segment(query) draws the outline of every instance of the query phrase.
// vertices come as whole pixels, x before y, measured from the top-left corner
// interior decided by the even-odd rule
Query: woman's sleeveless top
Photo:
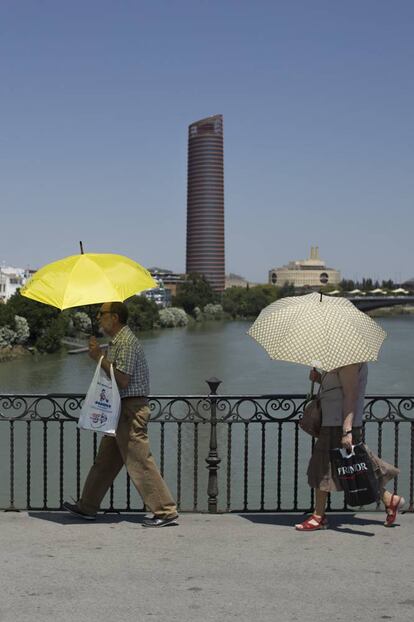
[[[343,393],[339,375],[337,370],[333,370],[322,375],[320,395],[322,412],[322,426],[342,426],[343,422]],[[358,427],[362,425],[364,402],[368,373],[368,367],[367,363],[362,363],[359,368],[358,391],[358,395],[354,415],[353,426]]]

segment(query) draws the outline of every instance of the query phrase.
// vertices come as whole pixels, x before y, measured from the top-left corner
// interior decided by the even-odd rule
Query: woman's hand
[[[311,382],[316,382],[320,383],[321,381],[321,376],[319,372],[314,368],[312,368],[309,375],[309,378]]]
[[[343,434],[341,441],[341,444],[343,448],[347,450],[348,454],[352,451],[353,439],[352,433],[347,433],[349,434]]]

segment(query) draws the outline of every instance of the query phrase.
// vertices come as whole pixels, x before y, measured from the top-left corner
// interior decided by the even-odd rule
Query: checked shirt
[[[109,362],[113,364],[114,368],[130,376],[130,381],[127,387],[119,389],[121,398],[130,397],[144,397],[148,396],[150,388],[149,379],[149,372],[147,363],[143,349],[137,338],[128,326],[124,326],[109,343],[107,358]]]

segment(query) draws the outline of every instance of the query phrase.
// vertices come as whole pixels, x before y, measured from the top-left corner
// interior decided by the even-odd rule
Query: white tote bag
[[[107,376],[101,365],[103,357],[101,357],[98,363],[91,383],[82,406],[78,424],[78,428],[106,433],[106,435],[115,436],[119,418],[121,406],[121,401],[113,369],[113,365],[110,366],[110,371],[111,379]]]

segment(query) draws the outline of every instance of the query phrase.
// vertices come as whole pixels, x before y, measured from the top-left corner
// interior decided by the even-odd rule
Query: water
[[[140,335],[148,360],[151,374],[151,391],[153,395],[186,395],[205,394],[209,391],[205,380],[216,375],[222,382],[218,393],[235,395],[239,394],[306,393],[309,387],[308,370],[305,366],[272,361],[258,344],[245,334],[251,322],[213,322],[192,327],[155,331]],[[0,393],[85,393],[93,374],[95,363],[86,354],[68,355],[63,352],[53,355],[36,355],[0,364]],[[414,395],[414,316],[402,316],[378,320],[389,335],[382,348],[379,362],[369,364],[368,394]],[[293,507],[294,425],[283,424],[283,481],[277,482],[278,440],[278,424],[266,424],[266,471],[265,508],[275,508],[279,497],[284,508]],[[244,425],[233,426],[231,467],[232,508],[242,508],[244,492]],[[261,431],[260,422],[249,425],[249,460],[247,472],[249,489],[249,507],[258,508],[260,503]],[[183,425],[182,430],[181,494],[183,507],[192,508],[194,460],[193,425]],[[43,427],[35,423],[32,427],[32,465],[31,498],[33,506],[41,506],[43,499]],[[26,465],[26,424],[15,423],[16,478],[15,493],[17,506],[24,507],[27,486]],[[58,425],[52,422],[48,427],[48,505],[57,507],[59,503],[59,487],[57,467],[59,460]],[[76,494],[76,427],[65,424],[64,459],[65,478],[64,497]],[[177,425],[167,425],[165,440],[165,477],[173,493],[177,494]],[[199,455],[198,464],[199,508],[206,509],[207,474],[205,459],[208,453],[209,425],[199,427]],[[219,472],[220,507],[225,508],[228,463],[227,456],[228,428],[221,424],[218,428],[218,449],[222,462]],[[5,424],[0,437],[1,470],[5,475],[0,492],[0,508],[8,505],[9,456],[10,432]],[[307,507],[309,496],[305,474],[309,452],[309,438],[300,434],[299,506]],[[401,462],[404,472],[399,480],[405,494],[408,483],[409,436],[406,424],[402,424],[399,441]],[[84,431],[81,435],[82,456],[81,465],[81,483],[85,477],[91,462],[92,435]],[[393,461],[393,426],[384,426],[383,456]],[[122,508],[125,504],[125,475],[121,474],[117,480],[115,488],[115,504]],[[160,461],[160,426],[154,423],[149,429],[155,458]],[[369,444],[376,450],[376,426],[368,426]],[[132,507],[141,507],[136,492],[132,490],[131,501]]]
[[[140,336],[150,366],[152,394],[198,394],[207,392],[206,379],[216,375],[222,382],[218,392],[229,394],[307,393],[309,385],[307,368],[299,365],[270,360],[266,353],[253,339],[246,335],[251,322],[236,321],[232,322],[212,322],[189,328],[166,329],[144,333]],[[0,393],[82,393],[86,391],[93,374],[94,363],[86,354],[68,355],[63,352],[52,355],[35,355],[0,364]],[[379,361],[369,364],[368,393],[393,394],[414,394],[414,316],[402,316],[377,320],[388,334],[381,351]]]

